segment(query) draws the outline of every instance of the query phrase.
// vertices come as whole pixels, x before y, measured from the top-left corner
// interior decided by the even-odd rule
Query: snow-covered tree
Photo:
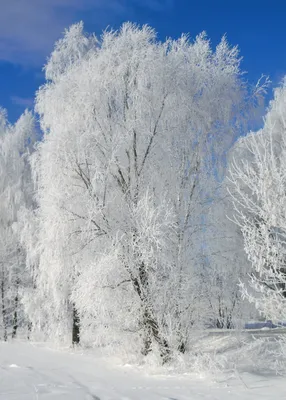
[[[244,250],[243,236],[239,226],[233,223],[232,219],[233,215],[233,211],[232,198],[227,191],[227,180],[226,178],[218,190],[206,216],[207,224],[205,231],[205,239],[203,243],[202,254],[204,262],[200,271],[209,308],[210,325],[219,328],[227,328],[240,327],[244,322],[257,315],[255,308],[250,306],[248,301],[242,298],[239,283],[248,281],[248,275],[251,270],[251,265]]]
[[[185,352],[194,322],[201,313],[201,283],[199,275],[201,245],[202,215],[217,185],[216,177],[223,168],[225,153],[244,125],[244,118],[253,98],[241,76],[237,49],[229,47],[224,38],[213,52],[205,34],[200,35],[191,43],[185,35],[175,41],[158,42],[154,30],[147,26],[140,27],[127,23],[118,31],[105,32],[99,41],[83,33],[81,24],[73,26],[57,44],[46,68],[48,82],[38,91],[36,105],[44,135],[33,161],[37,184],[38,257],[39,263],[37,284],[39,295],[50,300],[45,302],[46,322],[51,333],[62,335],[73,325],[73,342],[79,339],[79,323],[83,334],[92,332],[98,341],[108,343],[133,342],[146,355],[156,346],[165,361],[174,348]]]
[[[240,227],[244,238],[244,248],[253,267],[250,279],[251,293],[244,284],[242,285],[243,293],[256,307],[262,315],[275,321],[286,320],[285,304],[286,300],[286,223],[285,204],[286,198],[285,194],[286,186],[285,164],[286,156],[286,114],[285,110],[286,102],[286,87],[285,82],[275,90],[275,98],[271,103],[262,129],[239,140],[234,151],[234,159],[231,169],[229,190],[232,195],[236,212],[235,217],[237,223]]]
[[[3,336],[6,341],[9,333],[15,338],[19,324],[23,324],[24,313],[21,303],[22,289],[28,285],[28,277],[25,267],[25,252],[20,241],[19,215],[22,207],[29,207],[32,201],[32,190],[29,165],[27,159],[27,157],[30,153],[35,136],[35,128],[34,119],[31,113],[25,112],[13,126],[8,123],[5,111],[0,110],[0,205],[0,273],[1,311],[2,317],[1,324],[3,331]]]

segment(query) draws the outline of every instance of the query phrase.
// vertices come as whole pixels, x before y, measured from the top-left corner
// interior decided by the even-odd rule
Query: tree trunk
[[[183,354],[186,352],[186,341],[183,337],[183,336],[179,330],[179,340],[178,351]]]
[[[151,307],[145,306],[143,317],[143,323],[145,335],[144,340],[144,346],[142,351],[143,355],[147,355],[152,349],[152,337],[159,346],[160,355],[164,364],[166,362],[170,359],[170,349],[168,343],[165,338],[161,335],[158,324],[152,312]]]
[[[142,316],[142,323],[144,334],[142,354],[146,355],[152,351],[152,339],[159,345],[160,353],[163,363],[167,362],[170,357],[170,350],[169,345],[165,338],[161,334],[160,330],[159,325],[155,317],[152,307],[148,298],[148,275],[144,263],[142,262],[139,268],[139,279],[134,277],[131,279],[135,290],[140,298],[142,302],[143,315]]]
[[[143,334],[143,347],[141,351],[141,353],[145,356],[147,356],[152,350],[152,335],[148,326],[144,325]]]
[[[13,323],[12,338],[15,338],[17,334],[18,324],[18,314],[17,310],[18,308],[18,294],[15,299],[15,309],[13,317]]]
[[[30,338],[32,330],[32,322],[28,322],[28,327],[27,340],[30,340]]]
[[[7,330],[7,318],[5,304],[5,292],[4,277],[2,273],[1,291],[2,309],[2,316],[3,326],[4,334],[3,332],[4,341],[7,341],[8,337]]]
[[[19,279],[17,279],[16,282],[16,290],[17,292],[15,298],[15,303],[14,307],[15,307],[13,318],[13,323],[12,338],[15,338],[17,334],[18,326],[18,312],[19,298],[18,293],[19,283]]]
[[[78,312],[74,304],[73,305],[73,317],[72,336],[72,345],[79,344],[80,340],[80,320]]]

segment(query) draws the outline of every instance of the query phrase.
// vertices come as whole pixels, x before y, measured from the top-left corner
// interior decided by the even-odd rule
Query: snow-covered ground
[[[66,352],[43,348],[38,345],[17,342],[13,343],[0,343],[0,400],[35,400],[39,399],[70,400],[200,400],[227,400],[282,399],[286,398],[286,388],[284,378],[263,374],[258,375],[244,372],[233,376],[232,379],[220,380],[202,378],[192,375],[173,376],[169,375],[148,375],[139,369],[128,366],[119,366],[109,360],[83,353],[70,351]]]

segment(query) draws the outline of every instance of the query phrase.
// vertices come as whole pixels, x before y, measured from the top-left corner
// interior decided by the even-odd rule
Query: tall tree
[[[20,241],[19,216],[21,208],[25,206],[29,206],[32,199],[32,189],[29,165],[26,157],[30,154],[35,136],[35,126],[34,119],[31,113],[25,112],[16,123],[15,125],[11,125],[7,122],[6,113],[0,109],[0,201],[1,205],[0,212],[0,275],[1,305],[3,336],[6,341],[10,332],[13,338],[16,336],[19,324],[23,324],[24,315],[21,303],[21,292],[28,282],[28,276],[25,269],[25,252]]]
[[[243,127],[246,111],[256,94],[250,93],[241,75],[237,48],[229,47],[224,37],[214,52],[204,34],[200,35],[191,43],[185,35],[175,41],[157,42],[154,30],[147,26],[140,27],[127,23],[118,31],[104,32],[100,40],[84,34],[82,24],[74,25],[57,44],[46,67],[48,82],[38,91],[36,107],[44,134],[44,141],[39,145],[34,164],[37,173],[39,237],[39,266],[38,283],[42,294],[52,299],[48,307],[53,332],[63,334],[74,325],[74,333],[80,323],[82,336],[89,331],[92,324],[98,338],[108,342],[131,341],[146,354],[157,347],[163,360],[167,360],[172,349],[185,351],[194,321],[193,316],[199,314],[199,284],[197,270],[200,245],[201,216],[217,183],[214,171],[222,168],[225,152]]]

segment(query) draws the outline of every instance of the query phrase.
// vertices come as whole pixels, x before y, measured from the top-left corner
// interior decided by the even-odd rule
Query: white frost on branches
[[[15,125],[10,125],[7,120],[7,115],[5,111],[0,108],[0,221],[0,281],[1,303],[1,326],[4,338],[6,341],[9,334],[15,337],[19,326],[26,323],[22,306],[21,301],[23,290],[28,288],[30,279],[25,267],[25,251],[21,241],[21,213],[23,207],[31,207],[33,200],[32,185],[28,157],[31,153],[35,137],[35,124],[33,115],[27,111],[22,115]]]
[[[250,278],[250,284],[252,291],[247,290],[247,286],[242,285],[243,293],[257,308],[262,315],[277,322],[286,320],[285,306],[286,302],[286,216],[285,210],[286,200],[285,192],[286,186],[286,170],[285,166],[286,154],[286,115],[285,111],[286,101],[286,87],[284,82],[281,87],[276,89],[274,99],[271,103],[262,129],[256,133],[251,133],[238,141],[234,154],[234,159],[230,173],[230,184],[229,189],[232,195],[236,213],[235,218],[242,231],[244,239],[244,248],[253,268]]]
[[[111,345],[133,344],[135,350],[146,354],[156,348],[163,360],[167,360],[173,350],[186,351],[193,327],[198,323],[205,325],[209,311],[200,272],[204,224],[202,220],[218,185],[218,176],[223,176],[226,152],[244,128],[248,109],[257,94],[251,94],[241,75],[237,48],[230,48],[225,37],[213,52],[206,35],[200,34],[193,43],[185,35],[177,40],[157,41],[155,31],[146,25],[140,28],[128,22],[118,31],[106,31],[99,40],[84,34],[82,23],[71,27],[57,44],[45,68],[47,81],[37,94],[36,105],[44,137],[31,161],[33,168],[38,208],[34,219],[37,232],[31,239],[36,241],[35,247],[30,245],[30,264],[37,263],[35,292],[30,307],[41,307],[41,312],[34,310],[34,326],[39,326],[50,335],[63,337],[73,325],[74,339],[81,331],[81,338]]]

